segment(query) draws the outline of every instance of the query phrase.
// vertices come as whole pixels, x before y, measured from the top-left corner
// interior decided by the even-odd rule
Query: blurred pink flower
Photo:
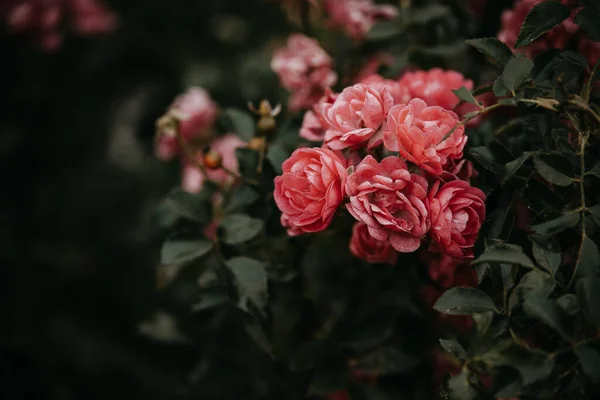
[[[381,5],[375,4],[370,0],[325,0],[325,9],[329,16],[329,21],[331,25],[341,28],[351,37],[355,39],[360,40],[364,38],[376,21],[381,20],[388,20],[396,17],[398,11],[396,7],[389,5]]]

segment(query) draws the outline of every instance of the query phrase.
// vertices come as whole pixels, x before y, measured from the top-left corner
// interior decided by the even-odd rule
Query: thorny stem
[[[586,236],[585,215],[586,211],[585,190],[584,186],[585,166],[585,147],[587,140],[587,135],[579,130],[580,147],[579,151],[580,161],[580,173],[579,182],[581,202],[581,209],[580,213],[581,219],[581,245],[582,247]],[[577,274],[577,262],[574,268],[573,273],[566,287],[567,291],[570,288],[574,281]]]

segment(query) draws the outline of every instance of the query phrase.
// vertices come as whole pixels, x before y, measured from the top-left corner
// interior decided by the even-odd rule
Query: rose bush
[[[155,1],[148,4],[90,1],[10,1],[0,4],[4,29],[0,34],[6,95],[0,99],[2,149],[8,173],[2,204],[7,211],[2,224],[7,253],[0,281],[6,329],[2,330],[0,394],[8,398],[145,398],[190,400],[285,399],[585,399],[598,397],[600,377],[600,318],[595,307],[600,291],[599,106],[597,4],[591,1],[509,0],[480,2],[335,0]],[[56,182],[49,178],[61,167],[66,171]],[[42,49],[27,41],[41,39]],[[138,142],[136,130],[148,135]],[[106,137],[94,133],[111,128]]]

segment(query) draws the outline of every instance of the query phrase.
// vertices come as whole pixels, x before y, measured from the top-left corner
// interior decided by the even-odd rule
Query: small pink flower
[[[439,182],[434,184],[429,195],[430,203],[429,209],[431,222],[430,236],[433,242],[434,247],[451,256],[469,258],[473,256],[472,249],[485,216],[485,195],[480,189],[472,187],[465,181],[454,180],[439,187]]]
[[[372,156],[367,156],[357,167],[355,172],[349,176],[346,185],[346,193],[350,198],[346,208],[354,218],[365,223],[371,236],[375,239],[381,241],[389,240],[393,248],[404,253],[412,252],[419,248],[422,236],[426,234],[429,229],[429,216],[426,191],[428,187],[427,181],[418,174],[410,174],[405,163],[397,157],[393,156],[384,158],[379,164]]]
[[[462,157],[462,152],[467,140],[463,125],[459,125],[459,120],[455,113],[436,106],[429,106],[422,100],[417,98],[412,100],[406,105],[396,105],[390,110],[387,120],[387,126],[384,133],[383,141],[386,148],[392,151],[399,151],[400,155],[431,174],[438,175],[442,173],[444,165],[451,159],[458,159]]]
[[[173,117],[179,120],[179,127],[181,136],[187,141],[200,137],[208,138],[209,134],[208,130],[214,123],[219,109],[205,89],[198,87],[192,87],[183,94],[178,96],[174,101],[166,114],[173,114]],[[172,132],[160,132],[156,151],[157,157],[163,160],[169,160],[181,152],[177,139]]]
[[[335,84],[337,80],[337,75],[332,69],[332,60],[329,56],[319,45],[317,41],[304,35],[296,33],[289,36],[286,46],[277,50],[274,54],[271,64],[271,68],[279,77],[282,86],[292,93],[288,106],[293,111],[310,107],[322,96],[325,89]]]
[[[210,149],[220,154],[222,159],[221,162],[223,166],[232,171],[239,172],[239,167],[235,149],[245,146],[247,144],[232,132],[214,139],[210,146]],[[205,178],[201,171],[193,164],[186,160],[183,168],[182,177],[182,188],[191,193],[197,193],[201,191],[203,187]],[[221,183],[226,182],[230,175],[219,167],[218,169],[206,169],[208,179]],[[202,163],[203,152],[198,152],[198,161]]]
[[[384,78],[380,75],[376,74],[372,74],[362,79],[362,80],[359,82],[374,88],[382,87],[386,89],[392,96],[394,100],[394,104],[405,104],[409,102],[413,97],[407,86],[405,86],[399,82],[393,80],[389,80]]]
[[[343,90],[342,92],[332,104],[325,104],[323,108],[323,116],[329,127],[325,135],[325,142],[330,149],[339,150],[367,145],[372,148],[381,141],[380,129],[394,101],[390,93],[381,84],[374,87],[362,84],[357,84]]]
[[[323,109],[326,104],[332,104],[339,94],[333,92],[329,89],[326,89],[325,93],[313,107],[313,109],[306,112],[304,116],[301,128],[299,133],[300,137],[310,141],[323,141],[328,125],[323,116]]]
[[[283,214],[281,221],[283,226],[287,228],[290,236],[321,231],[327,228],[331,222],[344,197],[343,190],[348,174],[346,170],[345,161],[341,159],[331,150],[319,148],[299,148],[282,164],[283,174],[275,178],[274,200]]]
[[[331,25],[344,29],[349,36],[357,40],[363,39],[377,21],[382,20],[389,20],[397,17],[397,9],[390,5],[378,5],[373,3],[372,0],[326,0],[325,4],[325,8],[329,16],[329,21]]]
[[[565,49],[572,37],[579,30],[578,26],[571,17],[556,26],[529,45],[523,48],[518,49],[514,49],[521,27],[527,15],[532,8],[545,0],[517,0],[513,8],[502,12],[501,19],[501,28],[498,34],[498,39],[514,50],[525,54],[530,58],[550,48]],[[561,2],[567,5],[571,5],[573,0],[561,0]]]
[[[443,70],[439,68],[434,68],[427,71],[418,70],[420,71],[406,72],[399,80],[400,85],[409,89],[411,98],[419,98],[423,100],[430,106],[438,106],[448,110],[452,110],[459,104],[460,100],[452,91],[464,86],[469,90],[473,89],[473,81],[466,79],[461,73],[451,70]]]
[[[56,50],[61,44],[63,35],[62,26],[70,25],[75,32],[81,35],[92,35],[103,34],[114,30],[117,26],[116,16],[105,6],[101,0],[58,0],[50,1],[28,0],[9,0],[0,5],[0,18],[5,19],[10,30],[21,33],[27,33],[33,36],[46,51]]]
[[[396,264],[397,254],[393,247],[391,246],[389,241],[381,241],[374,238],[369,234],[368,227],[364,222],[356,222],[353,227],[352,235],[349,246],[351,253],[358,258],[366,261],[369,263],[385,263],[393,265]]]

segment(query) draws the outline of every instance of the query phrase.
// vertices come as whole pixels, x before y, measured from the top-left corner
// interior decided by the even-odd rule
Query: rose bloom
[[[298,33],[289,36],[286,46],[277,50],[274,54],[271,64],[271,68],[279,77],[282,86],[292,93],[287,107],[294,111],[312,106],[323,94],[324,89],[335,84],[337,80],[337,75],[332,69],[332,60],[329,56],[319,45],[318,41]]]
[[[373,3],[372,0],[325,0],[325,9],[329,16],[329,21],[331,25],[341,28],[351,37],[357,40],[363,39],[370,30],[374,23],[380,20],[388,20],[397,17],[397,10],[394,6],[388,5],[378,5]]]
[[[426,234],[429,229],[429,216],[426,192],[429,184],[422,176],[410,173],[402,160],[394,156],[386,157],[379,164],[370,154],[358,165],[355,172],[349,176],[346,185],[346,193],[349,197],[349,203],[345,206],[354,218],[365,223],[368,229],[368,233],[375,239],[381,241],[389,241],[393,248],[404,253],[412,252],[419,248],[422,236]]]
[[[389,241],[381,241],[374,238],[369,234],[368,227],[364,222],[356,222],[353,227],[352,234],[349,247],[352,255],[369,263],[385,263],[393,265],[396,263],[397,257],[397,253],[391,245]]]
[[[435,181],[440,180],[443,182],[449,182],[453,180],[462,180],[470,183],[471,178],[476,178],[479,174],[470,160],[465,159],[455,160],[454,159],[448,161],[443,167],[442,173],[438,176],[425,172],[426,177],[431,184],[435,183]]]
[[[381,75],[377,74],[373,74],[368,76],[367,76],[360,81],[360,83],[376,88],[380,86],[386,89],[392,96],[394,100],[394,104],[405,104],[409,102],[414,96],[412,96],[407,86],[405,86],[399,82],[392,80],[385,79]]]
[[[221,164],[228,169],[235,172],[239,172],[239,167],[235,149],[246,146],[246,143],[233,133],[230,133],[214,139],[210,146],[210,150],[217,152],[221,155]],[[185,161],[182,173],[182,188],[191,193],[197,193],[202,190],[204,183],[205,177],[195,164]],[[221,168],[211,169],[206,168],[206,172],[208,178],[219,183],[225,183],[231,176]],[[197,160],[201,163],[204,155],[202,151],[199,151]]]
[[[117,21],[116,16],[99,0],[60,0],[50,1],[28,0],[5,0],[4,4],[0,5],[0,18],[5,19],[10,30],[14,32],[33,34],[37,39],[43,48],[48,51],[55,50],[60,46],[63,34],[61,30],[61,25],[68,23],[75,32],[81,35],[95,35],[107,33],[116,29]]]
[[[373,86],[361,84],[356,84],[343,90],[332,104],[324,104],[322,115],[328,126],[325,136],[325,142],[330,149],[337,150],[348,148],[353,148],[365,145],[372,147],[381,142],[381,128],[389,111],[393,105],[394,99],[384,86],[379,85]]]
[[[201,137],[208,139],[209,135],[208,129],[213,125],[218,113],[218,108],[206,90],[199,87],[192,87],[184,93],[176,98],[167,112],[166,117],[170,115],[179,120],[179,127],[180,133],[186,141]],[[181,150],[176,136],[172,133],[164,131],[159,133],[159,137],[156,146],[155,152],[158,158],[166,161],[171,159],[176,155],[180,154]]]
[[[299,134],[300,137],[309,141],[323,141],[328,125],[323,116],[323,109],[326,104],[332,104],[339,94],[333,92],[329,89],[326,89],[325,93],[313,107],[313,109],[306,112],[303,119]]]
[[[422,100],[417,98],[412,100],[406,105],[396,105],[389,112],[383,138],[384,147],[392,151],[398,151],[400,155],[429,173],[439,176],[443,171],[443,167],[450,159],[458,159],[462,157],[462,152],[467,141],[463,125],[459,125],[459,119],[455,113],[444,109],[438,106],[429,106]]]
[[[514,49],[521,27],[527,15],[532,8],[545,0],[517,0],[513,8],[503,11],[501,18],[501,28],[498,34],[498,39],[503,42],[510,48],[516,51],[524,54],[531,58],[544,51],[551,48],[561,49],[565,49],[572,37],[579,29],[575,23],[572,16],[553,28],[529,45],[518,49]],[[573,4],[573,0],[562,0],[561,2],[567,5]]]
[[[452,91],[458,89],[463,86],[469,90],[472,90],[474,85],[472,80],[466,79],[461,73],[451,70],[443,70],[439,68],[434,68],[427,71],[410,71],[403,74],[399,81],[401,86],[408,88],[411,98],[419,98],[423,100],[430,106],[438,106],[448,110],[452,110],[459,104],[460,100]]]
[[[454,180],[439,187],[439,181],[434,185],[429,195],[429,211],[431,226],[430,235],[433,247],[450,256],[472,258],[472,251],[477,235],[485,217],[485,195],[480,189],[472,187],[466,181]]]
[[[319,148],[299,148],[282,165],[283,174],[275,178],[275,185],[274,198],[277,205],[282,212],[282,225],[287,228],[290,236],[321,231],[328,227],[344,198],[343,190],[348,174],[344,160],[340,159],[332,150]]]

